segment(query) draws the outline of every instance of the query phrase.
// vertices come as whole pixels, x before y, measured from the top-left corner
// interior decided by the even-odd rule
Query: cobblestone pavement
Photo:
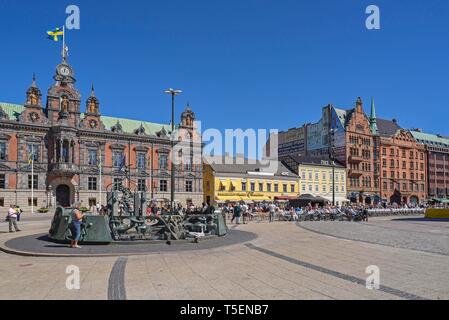
[[[21,217],[21,221],[18,222],[19,226],[19,227],[24,226],[38,222],[41,222],[46,221],[44,222],[50,221],[53,216],[54,212],[49,212],[45,213],[33,213],[35,214],[27,213],[22,213]],[[5,221],[7,214],[7,212],[2,212],[0,215],[0,233],[3,233],[8,231],[8,229],[9,223]]]
[[[323,221],[319,222],[302,222],[298,225],[308,230],[340,238],[367,242],[408,249],[449,255],[449,220],[445,221],[435,221],[423,219],[422,217],[400,217],[396,218],[374,218],[367,222],[360,223]]]
[[[440,254],[370,243],[335,238],[300,228],[295,223],[253,223],[239,226],[239,230],[256,233],[258,238],[247,243],[196,251],[176,252],[161,252],[140,256],[97,258],[55,258],[25,257],[0,253],[0,299],[226,299],[421,299],[449,299],[449,275],[447,271],[449,256]],[[353,225],[353,227],[388,229],[416,228],[416,232],[435,234],[437,230],[446,230],[444,224],[424,223],[411,226],[415,221],[398,222],[385,219],[373,220],[367,225]],[[81,290],[67,290],[66,285],[66,267],[73,264],[80,268]],[[380,268],[380,290],[367,290],[364,282],[368,275],[365,271],[371,264]],[[24,231],[24,235],[45,232],[49,223],[37,222]],[[18,234],[0,234],[0,244]],[[337,224],[332,224],[336,228],[342,228]]]

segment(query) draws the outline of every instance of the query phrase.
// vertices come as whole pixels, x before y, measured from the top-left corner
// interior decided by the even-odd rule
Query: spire
[[[377,119],[375,109],[374,96],[372,99],[371,108],[370,125],[371,132],[375,135],[378,134]]]
[[[91,95],[91,97],[95,97],[95,94],[94,85],[92,82],[91,93],[90,97]]]
[[[34,72],[33,74],[31,87],[36,88],[37,87],[36,84],[36,76]]]

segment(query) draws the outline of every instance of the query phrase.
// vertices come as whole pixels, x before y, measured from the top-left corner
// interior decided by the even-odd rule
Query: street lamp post
[[[332,204],[334,207],[336,202],[335,195],[335,165],[334,158],[335,160],[334,153],[334,138],[336,130],[337,129],[330,129],[330,158],[332,166]]]
[[[175,182],[174,153],[174,133],[175,129],[174,120],[174,114],[175,96],[179,95],[183,92],[180,90],[176,90],[171,88],[163,92],[172,96],[171,128],[171,189],[171,199],[170,197],[171,203],[171,209],[172,215],[174,212],[174,207],[175,195],[174,186]]]

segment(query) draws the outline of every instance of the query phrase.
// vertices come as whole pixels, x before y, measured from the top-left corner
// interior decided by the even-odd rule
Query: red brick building
[[[372,101],[370,118],[364,111],[362,100],[358,97],[355,107],[350,109],[340,109],[330,105],[323,108],[321,120],[317,123],[304,125],[300,135],[294,136],[286,142],[279,138],[279,160],[284,161],[288,160],[288,156],[306,155],[312,157],[321,157],[328,154],[332,151],[334,157],[348,169],[347,186],[347,197],[353,202],[359,202],[368,204],[377,203],[382,201],[402,203],[421,202],[427,200],[427,189],[431,190],[435,196],[445,197],[449,192],[449,140],[442,138],[438,139],[416,132],[405,131],[394,121],[377,119],[375,110],[374,101]],[[427,145],[432,166],[427,169],[426,149],[423,144]],[[431,185],[426,188],[428,172],[432,175]],[[291,129],[280,136],[300,131],[296,129]],[[415,139],[413,135],[418,135],[422,139]],[[300,151],[297,146],[301,146]]]
[[[104,205],[106,198],[106,192],[125,177],[129,177],[129,186],[134,190],[147,193],[147,199],[170,199],[171,156],[170,131],[171,125],[103,116],[100,109],[100,102],[93,89],[85,103],[86,107],[82,110],[81,94],[76,88],[73,68],[64,60],[57,67],[54,77],[55,83],[49,88],[45,103],[34,78],[31,86],[26,93],[26,101],[24,105],[0,103],[0,208],[14,204],[29,208],[33,202],[35,207],[45,207],[57,204],[68,205],[76,201],[82,201],[84,206],[101,201]],[[193,202],[200,205],[202,199],[202,165],[195,157],[195,153],[201,155],[201,138],[194,126],[195,115],[188,106],[181,116],[181,122],[177,127],[177,148],[183,149],[176,152],[175,183],[176,199],[182,203]],[[34,159],[34,177],[31,176],[30,158]],[[33,199],[31,195],[32,182],[35,190]],[[185,147],[179,148],[181,141]]]
[[[411,133],[418,142],[424,145],[426,149],[427,165],[427,190],[429,198],[444,199],[449,199],[449,138],[434,134],[425,133],[418,129],[416,129],[411,131]]]
[[[378,154],[376,164],[376,175],[379,180],[380,191],[382,199],[392,203],[402,204],[419,203],[427,199],[427,175],[426,173],[427,163],[425,146],[417,142],[411,133],[407,130],[402,129],[398,124],[396,120],[390,121],[389,120],[377,119],[377,125],[376,144],[378,147]]]
[[[374,138],[371,132],[370,122],[363,109],[362,100],[358,98],[354,109],[346,111],[345,127],[346,137],[346,158],[348,171],[347,188],[349,194],[349,198],[354,201],[365,203],[372,203],[377,192],[374,176]]]

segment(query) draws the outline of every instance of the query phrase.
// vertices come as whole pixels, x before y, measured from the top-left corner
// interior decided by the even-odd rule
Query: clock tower
[[[76,82],[73,69],[67,62],[66,58],[63,58],[63,61],[56,68],[56,72],[54,76],[55,84],[49,88],[47,98],[47,112],[50,122],[54,125],[58,125],[74,127],[78,127],[80,120],[80,110],[81,96],[79,92],[74,86]]]

